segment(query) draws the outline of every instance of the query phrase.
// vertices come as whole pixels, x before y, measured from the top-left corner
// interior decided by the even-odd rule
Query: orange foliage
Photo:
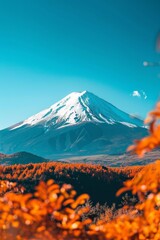
[[[89,198],[87,194],[84,194],[76,198],[75,199],[76,193],[70,185],[64,184],[61,188],[57,183],[56,185],[52,179],[46,182],[48,183],[42,182],[37,186],[34,194],[18,194],[14,192],[8,191],[8,187],[13,184],[6,181],[1,182],[1,186],[0,190],[3,196],[0,199],[0,233],[1,239],[48,239],[57,239],[58,234],[60,239],[68,237],[81,236],[85,235],[85,226],[91,222],[89,218],[82,222],[81,219],[82,214],[90,210],[87,207],[76,211],[77,207],[85,203],[85,201]]]
[[[71,177],[76,174],[79,176],[81,174],[86,174],[95,177],[95,176],[100,177],[100,176],[109,180],[115,178],[114,172],[115,173],[122,174],[127,178],[133,177],[134,176],[143,168],[142,166],[120,167],[105,167],[100,165],[96,165],[83,163],[71,163],[51,162],[45,162],[43,163],[19,165],[5,166],[0,166],[0,179],[11,180],[44,180],[42,175],[48,172],[48,174],[54,174],[54,176],[64,176]]]

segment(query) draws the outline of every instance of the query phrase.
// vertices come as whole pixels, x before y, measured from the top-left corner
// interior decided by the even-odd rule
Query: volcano
[[[141,138],[147,134],[147,130],[143,125],[143,120],[133,117],[117,108],[110,103],[87,91],[81,92],[74,92],[68,95],[64,98],[50,107],[31,117],[6,129],[0,131],[0,152],[7,154],[12,154],[16,152],[28,152],[47,158],[56,159],[64,156],[98,154],[120,154],[124,153],[126,149],[132,142],[135,139]]]

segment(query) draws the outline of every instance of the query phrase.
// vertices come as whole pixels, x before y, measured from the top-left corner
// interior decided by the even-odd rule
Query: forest
[[[122,200],[116,198],[116,191],[123,186],[123,182],[127,180],[132,178],[136,173],[140,171],[143,167],[137,167],[107,168],[100,165],[84,164],[58,163],[59,162],[48,162],[50,163],[34,164],[21,165],[5,166],[7,167],[0,166],[0,179],[15,182],[19,185],[25,186],[26,192],[33,192],[36,185],[41,181],[47,181],[50,179],[54,179],[56,183],[61,184],[65,183],[70,184],[74,187],[78,194],[87,193],[90,195],[90,199],[94,204],[99,202],[101,204],[105,204],[106,202],[109,206],[113,203],[118,203]]]

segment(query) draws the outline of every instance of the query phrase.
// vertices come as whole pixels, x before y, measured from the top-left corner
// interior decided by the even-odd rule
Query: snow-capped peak
[[[84,122],[97,122],[101,123],[114,124],[118,122],[127,126],[132,127],[142,126],[143,122],[140,120],[131,118],[130,115],[122,111],[115,107],[111,104],[106,101],[87,91],[81,92],[73,92],[65,97],[61,100],[54,104],[50,107],[31,117],[19,124],[11,128],[11,130],[27,125],[31,126],[40,124],[47,128],[51,126],[54,127],[63,127],[68,125],[72,125]]]

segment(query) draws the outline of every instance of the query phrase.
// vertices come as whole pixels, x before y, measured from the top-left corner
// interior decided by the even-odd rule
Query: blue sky
[[[125,111],[133,114],[137,114],[144,118],[148,110],[153,107],[159,96],[160,82],[160,67],[143,67],[143,61],[160,61],[160,56],[155,50],[155,45],[156,37],[160,29],[160,0],[136,0],[132,1],[126,0],[29,0],[0,0],[0,113],[0,129],[4,128],[22,120],[44,109],[71,92],[87,90],[92,92],[103,98]],[[144,91],[148,98],[130,96],[134,90],[141,92]]]

